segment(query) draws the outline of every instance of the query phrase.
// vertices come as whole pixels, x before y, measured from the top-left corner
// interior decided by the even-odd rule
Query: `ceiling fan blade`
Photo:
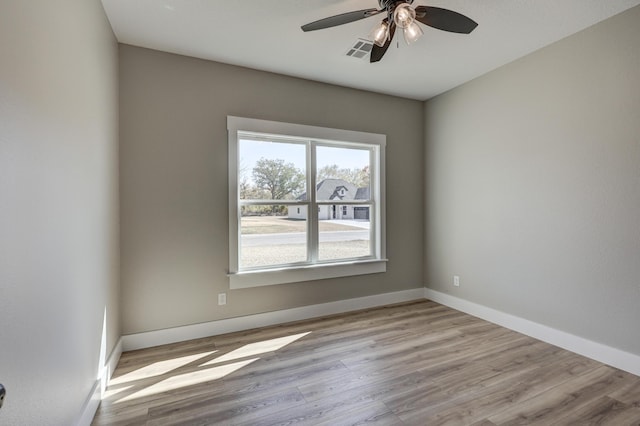
[[[378,45],[374,44],[370,54],[370,63],[379,62],[385,54],[391,43],[394,37],[396,26],[392,20],[389,30],[389,37],[385,43],[383,47],[379,47]]]
[[[415,7],[416,15],[415,19],[424,24],[440,30],[457,33],[468,34],[472,32],[478,25],[476,22],[462,14],[446,9],[436,7],[424,6]]]
[[[328,28],[345,24],[370,17],[382,12],[384,10],[370,9],[365,9],[363,10],[353,11],[325,18],[304,25],[300,28],[306,32]]]

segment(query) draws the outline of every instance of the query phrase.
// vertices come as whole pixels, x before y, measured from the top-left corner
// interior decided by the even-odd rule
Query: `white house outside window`
[[[230,248],[229,273],[231,289],[380,272],[385,272],[384,171],[385,135],[235,117],[227,118],[229,134],[229,176]]]

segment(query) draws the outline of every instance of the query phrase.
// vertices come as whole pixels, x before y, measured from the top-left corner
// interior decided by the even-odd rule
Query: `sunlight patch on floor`
[[[258,355],[275,352],[296,341],[310,334],[311,331],[247,344],[201,364],[197,367],[191,364],[211,356],[219,351],[211,351],[159,361],[112,379],[108,386],[115,385],[116,389],[109,389],[104,396],[120,398],[113,403],[119,403],[144,397],[163,393],[186,387],[220,379],[260,359]],[[117,389],[118,385],[125,385],[136,381],[153,378],[167,374],[170,377],[154,379],[155,383],[147,384],[142,382]],[[185,368],[198,370],[184,373],[177,374],[179,369]]]
[[[203,364],[202,366],[212,365],[214,364],[231,361],[239,359],[258,355],[279,350],[288,345],[311,333],[312,332],[307,332],[288,336],[266,340],[259,342],[247,344],[226,354],[220,356]]]
[[[106,390],[102,397],[102,399],[108,399],[124,391],[130,390],[135,386],[133,385],[128,385],[130,386],[126,386],[119,388]]]
[[[211,351],[193,355],[185,356],[157,362],[118,377],[113,378],[109,381],[109,385],[117,385],[148,378],[162,375],[193,362],[211,355],[218,351]]]
[[[116,402],[124,402],[143,397],[162,393],[185,387],[220,379],[258,360],[260,358],[254,358],[234,363],[223,365],[193,372],[172,376],[159,382],[123,398]]]

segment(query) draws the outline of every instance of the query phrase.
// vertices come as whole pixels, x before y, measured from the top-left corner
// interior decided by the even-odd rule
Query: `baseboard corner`
[[[99,407],[100,402],[104,394],[107,385],[118,363],[123,350],[122,336],[120,337],[116,343],[112,351],[98,375],[99,376],[94,383],[82,407],[79,419],[77,423],[78,426],[90,426]]]

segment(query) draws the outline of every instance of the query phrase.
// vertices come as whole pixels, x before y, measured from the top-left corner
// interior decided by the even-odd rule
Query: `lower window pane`
[[[305,219],[291,218],[287,210],[298,208],[294,206],[270,205],[268,206],[243,206],[241,212],[241,228],[240,265],[241,269],[260,267],[267,267],[307,261],[307,225]]]
[[[371,256],[370,231],[370,212],[371,206],[335,205],[323,205],[319,214],[320,218],[327,217],[331,219],[319,220],[319,239],[318,256],[320,261],[344,259]],[[323,216],[322,209],[327,210]]]

